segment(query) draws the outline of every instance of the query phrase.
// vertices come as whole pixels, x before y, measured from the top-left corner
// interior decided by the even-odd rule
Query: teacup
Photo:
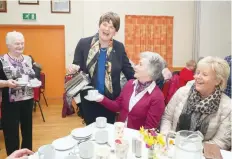
[[[88,91],[88,95],[91,99],[92,98],[96,97],[99,93],[98,94],[98,90],[90,90]]]
[[[106,147],[101,147],[97,149],[96,154],[96,159],[109,159],[110,157],[110,149]]]
[[[22,77],[23,81],[27,81],[28,83],[29,79],[29,76],[24,74],[22,74]]]
[[[103,144],[108,142],[108,131],[106,130],[100,130],[96,132],[95,135],[95,141],[100,144]]]
[[[38,155],[40,159],[55,159],[55,150],[53,146],[49,144],[50,145],[45,145],[40,147],[38,150]]]
[[[79,144],[79,154],[81,158],[88,159],[93,157],[94,155],[94,146],[93,142],[89,141],[85,141],[87,142],[83,142]]]
[[[97,117],[96,120],[96,127],[98,128],[102,128],[106,127],[107,122],[107,118],[103,117]]]

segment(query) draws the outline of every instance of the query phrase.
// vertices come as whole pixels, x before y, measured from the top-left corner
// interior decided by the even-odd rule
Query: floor
[[[49,106],[43,105],[42,107],[46,122],[43,122],[40,112],[39,108],[36,109],[36,112],[33,112],[33,151],[37,151],[38,148],[43,145],[46,144],[52,143],[52,141],[58,138],[63,137],[67,135],[75,128],[79,127],[83,127],[82,120],[80,117],[78,117],[76,113],[70,116],[65,117],[67,118],[62,118],[61,114],[62,110],[62,105],[60,104],[49,104]],[[0,131],[0,159],[3,159],[7,157],[6,155],[4,141],[3,133],[4,132]]]

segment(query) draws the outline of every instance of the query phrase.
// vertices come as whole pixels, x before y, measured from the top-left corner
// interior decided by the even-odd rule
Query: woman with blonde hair
[[[204,142],[208,142],[216,144],[222,149],[228,150],[231,146],[231,99],[222,92],[225,88],[229,74],[229,67],[226,61],[217,57],[208,56],[199,61],[194,77],[196,81],[191,85],[189,84],[185,86],[180,88],[174,95],[170,101],[167,106],[164,114],[162,118],[161,127],[161,133],[167,134],[170,131],[178,131],[182,130],[199,131],[203,134],[204,138]]]

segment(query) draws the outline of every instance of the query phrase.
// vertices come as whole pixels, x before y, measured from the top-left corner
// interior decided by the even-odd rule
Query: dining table
[[[114,125],[112,124],[107,123],[106,127],[102,128],[97,128],[95,122],[83,128],[91,132],[92,136],[89,140],[93,142],[94,144],[94,153],[96,153],[98,147],[108,147],[111,151],[110,155],[110,159],[117,159],[114,151],[115,147],[114,145],[115,143],[115,135],[114,130],[115,132]],[[129,128],[125,128],[124,131],[123,139],[125,139],[129,141],[129,148],[127,156],[127,159],[138,159],[135,155],[132,151],[132,139],[135,138],[139,138],[140,136],[140,134],[138,130],[131,129]],[[55,150],[55,159],[65,159],[66,156],[73,155],[73,152],[75,152],[75,149],[78,149],[78,143],[79,143],[76,139],[72,137],[71,132],[69,133],[71,134],[67,134],[66,138],[69,137],[69,141],[75,143],[73,147],[69,149],[65,150]],[[95,142],[94,137],[96,132],[100,130],[107,130],[108,132],[108,143],[104,144],[99,144]],[[148,159],[148,149],[144,143],[142,146],[142,154],[140,158],[139,159]],[[232,152],[223,150],[220,150],[220,151],[222,155],[223,159],[232,159]],[[159,159],[171,159],[171,157],[168,157],[167,155],[165,156],[160,156]],[[77,159],[81,159],[78,155],[77,153]],[[205,159],[204,155],[203,157],[202,155],[202,159]],[[90,159],[95,159],[95,154],[93,158]],[[36,154],[38,155],[38,151]],[[62,145],[65,146],[65,145],[66,144]]]

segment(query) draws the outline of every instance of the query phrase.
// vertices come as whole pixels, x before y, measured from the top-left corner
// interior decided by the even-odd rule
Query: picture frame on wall
[[[51,0],[51,13],[71,13],[71,1],[69,0]]]
[[[0,0],[0,12],[7,12],[7,4],[6,0]]]
[[[18,3],[21,5],[39,5],[39,0],[18,0]]]

